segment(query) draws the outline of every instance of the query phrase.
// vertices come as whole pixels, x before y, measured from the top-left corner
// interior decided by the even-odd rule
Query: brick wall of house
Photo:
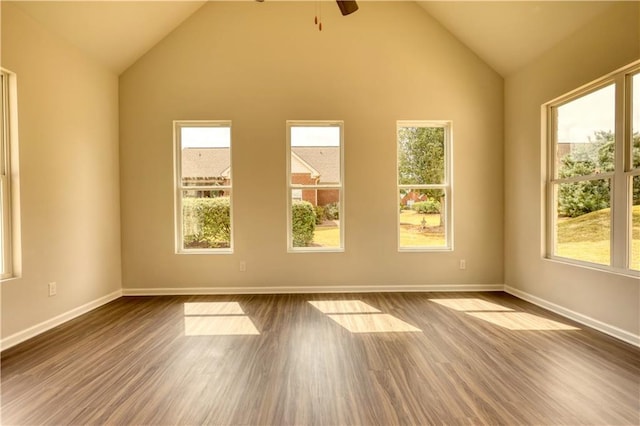
[[[401,199],[401,205],[406,206],[409,202],[410,201],[415,202],[424,201],[428,198],[423,194],[420,194],[416,192],[412,191],[407,194]]]
[[[317,196],[317,205],[324,206],[330,204],[339,202],[339,190],[335,189],[329,190],[319,190]]]
[[[294,173],[291,175],[293,184],[310,185],[314,185],[318,183],[318,178],[312,178],[309,173]],[[312,189],[308,190],[304,189],[306,190],[302,190],[302,199],[309,202],[314,206],[318,205],[318,201],[316,191]]]

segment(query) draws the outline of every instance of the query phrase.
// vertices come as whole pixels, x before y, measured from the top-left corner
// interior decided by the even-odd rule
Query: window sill
[[[218,255],[233,254],[233,249],[229,248],[230,249],[189,249],[177,250],[175,254],[182,255]]]
[[[600,265],[592,263],[566,258],[551,256],[547,257],[543,257],[543,261],[586,269],[598,272],[602,272],[616,275],[626,277],[638,279],[640,278],[640,271],[637,271],[629,269],[620,269],[605,265]]]

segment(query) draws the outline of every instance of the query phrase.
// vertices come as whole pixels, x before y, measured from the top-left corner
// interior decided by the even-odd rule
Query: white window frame
[[[545,258],[551,260],[578,266],[603,270],[624,275],[638,276],[640,272],[631,269],[632,223],[632,207],[631,188],[633,176],[640,176],[640,169],[632,169],[632,161],[631,80],[633,75],[640,73],[640,61],[636,61],[631,64],[570,92],[543,105],[543,124],[547,128],[542,141],[547,148],[546,163],[546,209]],[[556,145],[557,108],[589,94],[611,84],[615,84],[615,148],[614,171],[562,179],[557,177]],[[610,182],[611,205],[610,261],[609,266],[555,255],[557,222],[557,204],[556,189],[561,183],[608,179]]]
[[[396,220],[397,246],[399,252],[440,252],[453,251],[454,247],[453,240],[453,158],[453,124],[451,120],[397,120],[396,137],[396,197]],[[443,183],[439,184],[400,184],[399,179],[400,154],[398,134],[400,129],[406,127],[438,127],[444,129],[445,145],[445,158],[444,163],[445,167]],[[400,191],[404,189],[435,189],[442,190],[445,194],[445,205],[440,207],[445,209],[444,215],[445,221],[445,246],[419,246],[403,247],[401,243],[400,220],[400,211],[397,207],[400,203]]]
[[[344,241],[345,229],[344,202],[345,198],[344,189],[344,122],[340,120],[286,120],[286,164],[287,212],[286,216],[287,222],[287,252],[292,253],[333,252],[345,252],[345,247]],[[294,127],[338,127],[340,131],[340,180],[339,184],[330,184],[308,185],[292,184],[291,163],[291,129]],[[292,203],[293,191],[300,190],[331,190],[336,188],[339,192],[340,247],[293,247],[292,224]]]
[[[18,258],[16,251],[18,245],[17,214],[18,203],[17,196],[17,182],[14,178],[17,172],[17,164],[13,158],[17,158],[17,122],[16,79],[16,75],[4,69],[0,69],[0,101],[2,105],[0,116],[0,232],[1,255],[0,280],[14,278],[18,272],[17,262]]]
[[[174,132],[174,203],[175,209],[174,213],[175,229],[175,252],[178,254],[232,254],[234,247],[234,235],[233,202],[234,198],[233,189],[233,167],[230,167],[230,171],[229,175],[230,185],[218,186],[205,185],[199,186],[184,186],[182,182],[182,150],[181,131],[183,128],[198,127],[229,127],[231,132],[230,155],[230,164],[233,164],[233,130],[231,120],[176,120],[173,122]],[[183,209],[182,194],[186,190],[220,190],[229,191],[230,197],[230,242],[228,248],[184,248],[183,218],[182,213]]]

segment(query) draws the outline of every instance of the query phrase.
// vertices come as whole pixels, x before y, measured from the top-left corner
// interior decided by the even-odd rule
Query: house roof
[[[320,176],[320,172],[318,171],[311,165],[305,161],[293,152],[292,151],[291,160],[291,173],[296,174],[304,174],[309,173],[312,178],[316,178]]]
[[[292,147],[292,152],[316,170],[320,176],[319,183],[340,183],[340,147]]]
[[[183,178],[206,178],[229,177],[230,173],[230,152],[229,148],[186,148],[182,150],[182,174]]]
[[[293,147],[291,167],[293,173],[310,173],[312,177],[320,177],[319,183],[338,183],[340,179],[340,147]],[[230,177],[230,150],[226,148],[185,148],[182,152],[182,178],[203,178]]]

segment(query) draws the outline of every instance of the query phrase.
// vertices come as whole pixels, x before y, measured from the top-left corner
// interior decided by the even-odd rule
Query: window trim
[[[183,128],[204,127],[229,127],[231,135],[230,152],[230,165],[233,165],[233,129],[231,120],[173,120],[174,152],[174,225],[175,245],[174,249],[176,254],[232,254],[234,251],[234,222],[233,215],[234,209],[233,205],[234,201],[233,188],[233,167],[230,167],[230,185],[218,186],[203,185],[201,186],[182,186],[182,150],[181,131]],[[211,190],[209,189],[224,190],[228,190],[230,194],[230,240],[228,248],[184,248],[184,241],[183,218],[182,214],[183,206],[182,201],[183,199],[182,192],[186,190]]]
[[[0,196],[5,195],[0,206],[0,225],[2,229],[2,237],[0,243],[2,247],[2,268],[0,268],[0,280],[3,281],[19,277],[21,272],[20,235],[20,216],[19,203],[18,154],[17,91],[17,79],[16,74],[4,68],[0,68],[1,77],[0,82],[0,102],[2,102],[2,113],[0,117],[0,148],[2,152],[0,156],[0,179],[1,191]]]
[[[453,222],[454,218],[453,207],[453,120],[398,120],[396,124],[396,168],[395,172],[396,180],[396,220],[397,248],[398,252],[450,252],[454,250],[454,229]],[[397,207],[400,203],[400,198],[399,194],[401,189],[439,189],[444,191],[445,195],[445,246],[419,246],[405,247],[401,246],[400,219],[400,211]],[[399,184],[400,155],[398,135],[399,130],[405,127],[439,127],[444,129],[445,142],[444,177],[442,184],[423,184],[419,185],[411,184]]]
[[[624,275],[638,276],[639,271],[631,269],[632,253],[632,178],[640,174],[640,168],[632,169],[632,158],[631,87],[631,78],[640,72],[640,61],[636,61],[554,99],[542,105],[543,146],[547,149],[543,157],[546,163],[543,169],[545,173],[545,195],[543,245],[543,259]],[[611,84],[614,84],[615,100],[615,121],[614,126],[615,142],[614,171],[569,178],[557,178],[556,145],[557,108],[575,100],[588,95]],[[560,256],[555,253],[557,233],[557,208],[556,189],[560,184],[566,183],[595,180],[606,179],[610,181],[610,257],[609,266]]]
[[[286,198],[287,206],[286,210],[287,248],[287,253],[340,253],[345,251],[345,217],[344,213],[345,209],[344,204],[345,200],[344,151],[344,121],[340,120],[286,120]],[[340,131],[340,184],[334,184],[304,185],[298,184],[292,184],[291,161],[291,127],[338,127]],[[340,239],[340,247],[293,247],[292,224],[292,203],[293,191],[299,189],[327,190],[336,189],[339,191],[339,215],[340,225],[339,229]]]

